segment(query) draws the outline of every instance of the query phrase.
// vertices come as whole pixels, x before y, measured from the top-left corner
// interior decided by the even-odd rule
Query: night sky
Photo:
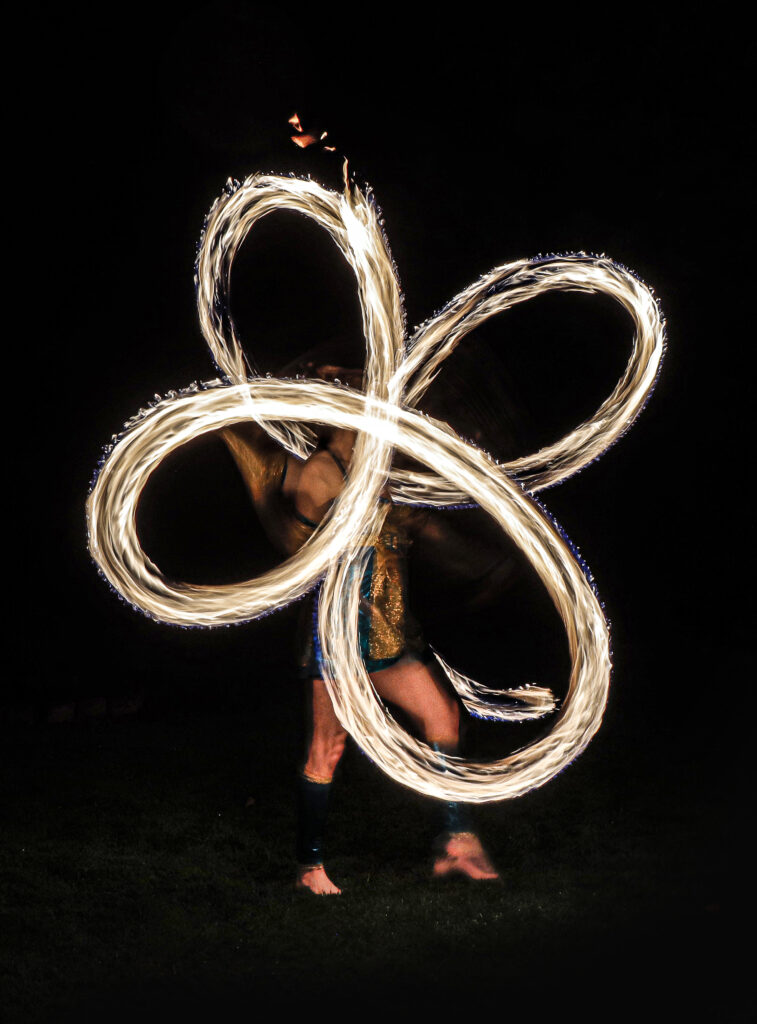
[[[12,603],[29,631],[23,671],[6,680],[6,703],[49,703],[139,690],[168,701],[228,686],[267,685],[290,664],[293,612],[224,631],[185,631],[151,622],[121,603],[98,576],[86,552],[85,498],[103,446],[152,395],[217,376],[196,321],[192,265],[205,214],[227,179],[262,171],[307,175],[338,189],[345,154],[355,181],[373,186],[399,273],[411,329],[496,263],[547,252],[603,252],[631,268],[656,291],[667,319],[669,347],[656,392],[632,431],[600,462],[542,497],[591,566],[613,628],[615,670],[606,722],[596,742],[626,746],[630,773],[636,756],[690,758],[694,776],[733,770],[734,686],[749,685],[741,533],[749,519],[738,503],[746,457],[737,450],[751,388],[744,357],[751,332],[740,279],[747,204],[743,54],[737,41],[712,24],[649,22],[627,27],[592,22],[582,10],[552,22],[545,8],[496,23],[483,5],[419,24],[379,7],[356,14],[345,8],[291,18],[254,5],[218,3],[192,13],[132,13],[111,24],[62,23],[18,42],[45,97],[33,101],[22,86],[16,185],[6,205],[23,216],[22,237],[36,240],[22,276],[30,290],[24,329],[13,342],[15,370],[37,403],[22,430],[19,600]],[[470,338],[473,354],[458,371],[497,377],[514,409],[520,454],[548,443],[592,412],[613,387],[630,352],[631,324],[603,298],[551,296],[496,318]],[[330,341],[361,354],[359,308],[349,272],[325,234],[295,215],[278,215],[249,235],[233,272],[231,304],[238,331],[261,370],[274,373],[300,353]],[[247,578],[276,559],[250,512],[234,467],[219,441],[205,437],[174,458],[149,485],[139,519],[148,553],[167,569],[197,582]],[[518,682],[533,656],[547,678],[565,671],[564,639],[527,578],[521,579],[525,605],[497,604],[456,624],[419,568],[417,588],[433,633],[448,630],[454,653],[493,681],[508,671],[507,615],[518,619]],[[336,153],[292,146],[286,119],[296,111],[308,129],[327,130]],[[528,615],[532,606],[542,631],[529,648]]]

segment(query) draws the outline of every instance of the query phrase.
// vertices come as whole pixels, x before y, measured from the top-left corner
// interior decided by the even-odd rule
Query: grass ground
[[[722,974],[727,957],[718,856],[716,797],[703,792],[686,758],[670,755],[662,778],[649,755],[629,764],[629,744],[612,732],[552,783],[518,802],[478,808],[481,832],[504,877],[501,884],[434,883],[427,872],[434,821],[432,804],[386,780],[355,747],[345,755],[331,819],[329,869],[345,892],[339,899],[316,898],[295,892],[292,882],[293,782],[301,735],[298,704],[285,692],[221,711],[146,709],[137,718],[9,729],[3,803],[8,821],[2,848],[4,977],[6,1020],[78,1020],[85,1011],[108,1022],[201,1010],[221,1019],[262,1011],[268,1003],[303,1008],[335,998],[343,1013],[356,1000],[375,1011],[401,1003],[424,1011],[489,1016],[489,999],[500,1017],[523,1013],[541,1020],[553,1008],[582,1009],[588,1019],[664,1018],[740,1021],[743,1003]],[[487,725],[473,743],[491,742]]]

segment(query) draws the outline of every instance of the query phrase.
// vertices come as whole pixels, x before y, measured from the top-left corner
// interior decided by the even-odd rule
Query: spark
[[[210,210],[196,266],[197,300],[201,329],[224,379],[168,397],[130,422],[105,460],[87,502],[90,553],[106,577],[123,598],[159,621],[186,626],[220,626],[254,619],[299,598],[321,581],[318,624],[323,676],[340,722],[384,772],[403,785],[441,799],[481,802],[518,797],[551,779],[582,751],[599,728],[607,698],[611,666],[608,628],[594,588],[566,537],[532,494],[565,480],[602,455],[630,427],[652,390],[664,351],[664,321],[651,291],[628,270],[607,258],[580,253],[503,263],[461,293],[406,340],[399,284],[374,203],[353,184],[339,195],[310,180],[255,174],[217,200]],[[358,604],[368,545],[380,528],[387,509],[378,500],[387,480],[394,501],[442,507],[471,501],[485,510],[522,551],[542,581],[564,622],[572,664],[567,693],[547,735],[501,760],[483,763],[443,756],[402,729],[379,700],[363,664],[358,641]],[[331,512],[310,540],[290,559],[257,579],[226,586],[193,585],[169,580],[141,549],[136,532],[136,504],[150,476],[170,453],[199,435],[253,419],[292,454],[305,459],[314,446],[310,424],[324,423],[358,432],[349,477]],[[544,293],[557,290],[607,294],[627,311],[635,327],[630,360],[616,387],[593,416],[547,448],[502,465],[458,437],[446,424],[415,412],[415,407],[445,360],[467,333],[490,317]],[[326,229],[354,272],[361,304],[366,344],[364,394],[326,381],[264,378],[248,363],[227,310],[231,265],[241,243],[258,219],[278,210],[297,210]],[[540,687],[493,690],[461,675],[437,655],[437,660],[471,713],[512,720],[549,713],[556,707],[550,690]],[[426,470],[391,469],[394,449],[411,457]],[[503,696],[516,706],[501,706]]]

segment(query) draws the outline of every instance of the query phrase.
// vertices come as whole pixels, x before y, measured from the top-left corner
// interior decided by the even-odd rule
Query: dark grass
[[[331,873],[345,890],[337,900],[296,894],[292,885],[293,782],[301,738],[300,703],[284,688],[279,693],[219,711],[146,707],[140,718],[15,729],[6,738],[12,768],[5,775],[4,805],[8,822],[2,853],[7,1020],[74,1020],[86,1011],[101,1020],[151,1019],[169,1012],[252,1013],[271,1001],[292,1009],[360,999],[376,1010],[398,998],[428,1011],[483,1011],[493,996],[505,1015],[580,1006],[591,1019],[632,1017],[653,999],[660,1013],[687,1013],[689,1019],[738,1020],[742,1003],[724,979],[725,934],[715,831],[704,827],[701,784],[685,758],[670,758],[663,780],[652,771],[653,747],[630,772],[623,737],[613,728],[552,784],[515,803],[478,807],[476,820],[503,874],[502,884],[435,883],[428,877],[429,853],[435,822],[433,804],[388,781],[354,746],[346,754],[335,793],[329,838]],[[479,752],[502,743],[497,727],[480,725],[469,740]]]

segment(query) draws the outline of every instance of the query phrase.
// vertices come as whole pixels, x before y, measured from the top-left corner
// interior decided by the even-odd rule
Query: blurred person
[[[362,658],[378,696],[404,711],[417,734],[438,752],[454,758],[460,752],[460,702],[436,663],[407,604],[406,558],[412,540],[419,537],[462,576],[482,579],[481,593],[495,589],[510,569],[507,559],[498,562],[493,573],[491,552],[474,554],[438,520],[431,521],[423,510],[392,503],[369,552],[368,564],[362,579],[358,631]],[[329,513],[345,483],[357,434],[350,430],[320,428],[318,445],[308,459],[301,462],[278,445],[255,423],[243,423],[220,432],[245,480],[254,505],[272,541],[289,555],[305,543]],[[296,886],[318,895],[337,895],[342,891],[328,876],[324,863],[324,838],[334,773],[344,751],[347,733],[337,719],[318,663],[317,590],[305,603],[300,625],[300,675],[306,680],[310,727],[304,765],[297,782]],[[441,877],[457,874],[476,880],[495,880],[499,877],[472,826],[469,808],[461,803],[438,801],[439,834],[434,844],[433,876]],[[362,371],[324,364],[317,366],[306,364],[306,375],[362,389]]]

